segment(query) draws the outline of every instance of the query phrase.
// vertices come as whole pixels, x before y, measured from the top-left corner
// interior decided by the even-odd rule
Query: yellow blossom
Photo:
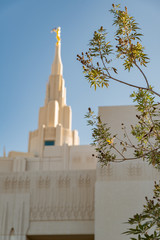
[[[110,139],[106,139],[106,140],[111,146],[113,143],[113,139],[108,140]]]

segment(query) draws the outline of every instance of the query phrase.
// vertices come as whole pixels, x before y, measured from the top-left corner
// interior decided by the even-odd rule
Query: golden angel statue
[[[56,32],[56,35],[57,41],[56,45],[59,45],[61,39],[60,38],[60,34],[61,28],[59,27],[57,28],[53,28],[51,31],[51,33]]]

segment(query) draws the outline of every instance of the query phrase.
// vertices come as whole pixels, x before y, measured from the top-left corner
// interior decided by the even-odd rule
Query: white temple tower
[[[55,57],[52,65],[51,72],[48,83],[46,87],[46,95],[45,102],[44,106],[40,108],[39,113],[39,118],[38,129],[29,133],[29,138],[28,153],[32,153],[36,156],[44,156],[45,147],[50,146],[61,146],[65,144],[72,145],[79,145],[79,139],[77,130],[72,131],[71,127],[72,123],[72,114],[71,107],[66,105],[66,90],[64,81],[63,76],[63,67],[61,59],[61,44],[59,40],[56,44]],[[60,27],[59,30],[60,32]]]

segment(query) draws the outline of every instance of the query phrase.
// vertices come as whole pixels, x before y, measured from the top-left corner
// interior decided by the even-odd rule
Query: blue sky
[[[82,74],[82,69],[80,63],[76,61],[76,55],[87,49],[87,45],[92,36],[94,31],[103,25],[107,29],[109,41],[112,41],[115,28],[112,25],[112,16],[108,11],[111,7],[112,3],[121,3],[122,7],[126,5],[129,13],[135,17],[141,28],[144,35],[143,40],[143,44],[151,60],[145,72],[153,86],[160,91],[159,76],[160,60],[159,62],[160,50],[159,44],[160,42],[160,0],[138,0],[130,1],[121,0],[117,1],[105,0],[57,0],[0,0],[0,27],[1,31],[0,44],[0,115],[0,155],[3,155],[3,146],[5,145],[7,153],[12,150],[19,151],[27,151],[28,141],[28,132],[37,129],[39,107],[44,105],[45,92],[46,84],[51,71],[51,65],[53,60],[56,40],[54,34],[50,34],[50,30],[54,27],[61,26],[63,74],[67,91],[67,104],[71,105],[73,118],[72,125],[73,129],[78,129],[80,137],[81,144],[88,144],[91,140],[91,133],[84,118],[85,114],[89,106],[96,111],[98,106],[117,105],[127,105],[133,103],[129,97],[131,89],[122,85],[111,83],[109,89],[99,89],[95,92],[89,85]],[[131,71],[129,75],[120,68],[120,74],[119,78],[128,80],[137,83],[142,81],[139,74],[135,71]]]

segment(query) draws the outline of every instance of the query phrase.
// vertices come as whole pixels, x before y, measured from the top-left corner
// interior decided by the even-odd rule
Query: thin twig
[[[160,97],[160,94],[151,89],[150,89],[148,80],[147,79],[147,78],[143,72],[140,68],[136,63],[136,62],[134,63],[136,66],[141,72],[144,77],[147,84],[147,88],[145,87],[138,86],[133,84],[128,83],[121,80],[115,78],[111,76],[104,62],[103,57],[101,53],[101,51],[98,52],[100,52],[100,56],[102,61],[102,63],[104,67],[104,68],[106,71],[108,75],[104,74],[106,77],[118,82],[126,85],[132,87],[140,89],[147,90],[151,92]]]

